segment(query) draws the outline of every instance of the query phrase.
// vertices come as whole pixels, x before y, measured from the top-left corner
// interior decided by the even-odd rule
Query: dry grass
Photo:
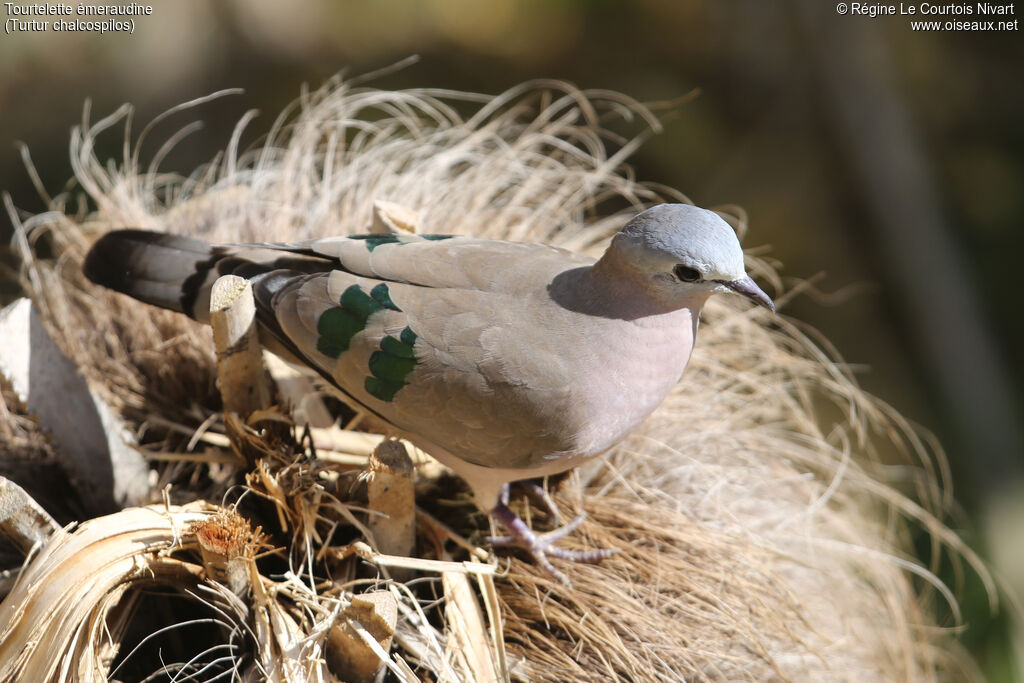
[[[601,468],[590,468],[585,488],[569,485],[566,499],[580,500],[590,517],[570,544],[622,547],[624,552],[597,566],[564,566],[575,587],[568,590],[520,559],[501,559],[504,578],[479,573],[485,607],[495,586],[512,674],[528,680],[937,680],[971,670],[950,629],[932,621],[936,601],[956,602],[945,587],[909,553],[910,528],[925,528],[939,551],[967,561],[988,580],[979,562],[939,520],[949,506],[936,447],[883,403],[863,393],[830,348],[791,320],[718,299],[711,302],[685,379],[640,431],[615,448]],[[207,331],[176,315],[153,309],[84,283],[78,267],[91,240],[110,228],[133,226],[197,235],[216,241],[293,240],[367,231],[376,199],[393,201],[419,212],[422,231],[539,241],[595,253],[635,211],[658,202],[685,199],[675,191],[636,182],[624,160],[657,121],[647,109],[619,94],[581,91],[560,82],[534,82],[495,97],[427,90],[389,92],[339,80],[301,97],[258,143],[241,152],[248,115],[214,161],[185,178],[159,171],[159,160],[180,135],[172,133],[161,146],[151,140],[171,122],[160,122],[132,140],[129,109],[75,129],[70,152],[84,200],[72,192],[51,199],[52,211],[18,219],[26,287],[56,339],[111,404],[145,431],[152,450],[184,450],[189,439],[161,426],[168,421],[196,428],[217,410],[212,344]],[[316,647],[277,653],[314,651],[344,595],[366,584],[357,531],[365,531],[344,470],[308,459],[286,438],[268,441],[237,423],[227,431],[250,466],[250,497],[273,502],[261,512],[275,522],[291,574],[272,582],[286,598],[292,626]],[[463,675],[431,593],[437,582],[391,587],[400,602],[395,678],[409,677],[407,661],[419,666],[418,676],[453,679]],[[176,502],[224,496],[238,480],[200,461],[158,464]],[[125,157],[115,164],[93,156],[97,135],[125,126]],[[432,557],[446,540],[436,526],[421,526],[420,553]],[[465,503],[440,513],[461,532],[469,533],[472,507]],[[751,256],[748,267],[782,294],[773,266]],[[38,259],[35,241],[44,239],[55,258]],[[625,139],[608,132],[608,128],[635,130]],[[743,215],[731,215],[732,223],[743,231]],[[331,531],[351,529],[340,543]],[[142,167],[141,152],[155,160]]]

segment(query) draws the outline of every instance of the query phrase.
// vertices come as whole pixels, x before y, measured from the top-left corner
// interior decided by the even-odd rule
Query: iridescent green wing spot
[[[399,358],[414,358],[412,344],[407,344],[399,339],[391,336],[386,336],[381,340],[380,347],[381,351],[394,357]]]
[[[409,327],[403,329],[400,335],[400,341],[409,347],[412,347],[415,343],[417,336]]]
[[[359,234],[347,236],[350,239],[363,241],[367,248],[371,252],[379,246],[386,244],[404,244],[413,243],[414,241],[403,242],[399,235],[391,234]],[[423,239],[433,241],[448,239],[454,236],[450,235],[429,234],[431,235],[417,235]]]
[[[370,297],[377,303],[384,308],[396,311],[400,310],[393,302],[390,296],[388,287],[385,283],[381,283],[373,288],[370,293]]]
[[[317,327],[318,333],[317,350],[321,353],[332,358],[337,358],[348,349],[351,339],[356,333],[365,327],[365,321],[357,318],[347,311],[340,307],[333,307],[323,312],[319,318]]]
[[[380,341],[380,349],[372,354],[368,363],[371,375],[366,378],[364,386],[368,393],[383,401],[392,402],[396,393],[407,384],[406,379],[418,363],[414,351],[414,346],[417,336],[409,327],[405,327],[398,337],[386,336]]]
[[[386,308],[391,310],[398,311],[398,307],[391,301],[387,285],[382,283],[372,289],[368,295],[359,285],[351,285],[343,292],[340,298],[340,303],[343,308],[365,322],[370,315]]]
[[[367,294],[360,285],[353,284],[344,291],[339,300],[340,306],[331,307],[321,313],[317,325],[318,334],[317,349],[326,356],[337,358],[348,349],[352,339],[356,334],[366,328],[369,317],[375,313],[384,310],[401,311],[391,299],[387,285],[381,282]]]
[[[390,244],[400,242],[398,235],[388,234],[359,234],[357,235],[350,235],[348,239],[360,240],[364,242],[368,250],[372,252],[374,249],[383,244]]]

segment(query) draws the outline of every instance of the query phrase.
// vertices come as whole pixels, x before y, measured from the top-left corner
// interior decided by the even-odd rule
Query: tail
[[[352,405],[359,405],[359,401],[344,391],[330,373],[308,359],[303,352],[282,329],[275,311],[276,297],[292,288],[299,287],[309,279],[343,266],[335,259],[323,257],[295,244],[213,245],[197,239],[164,233],[125,228],[107,233],[93,245],[83,262],[83,272],[90,281],[150,304],[186,314],[208,325],[210,297],[213,284],[222,275],[233,274],[246,279],[252,284],[261,341],[265,348],[297,365],[303,365],[315,371],[349,398]]]
[[[150,231],[128,229],[110,232],[96,242],[87,255],[83,267],[83,272],[89,280],[147,303],[183,313],[195,318],[204,319],[209,305],[199,300],[209,296],[209,285],[215,277],[216,263],[226,255],[224,249],[193,238]]]
[[[341,266],[336,261],[299,252],[292,245],[213,245],[197,239],[164,233],[133,229],[108,232],[95,243],[85,258],[82,272],[93,282],[153,305],[183,313],[201,322],[208,323],[210,294],[213,284],[220,275],[234,274],[247,279],[252,283],[260,319],[271,332],[277,330],[273,310],[274,298],[282,288],[299,283],[303,277]]]

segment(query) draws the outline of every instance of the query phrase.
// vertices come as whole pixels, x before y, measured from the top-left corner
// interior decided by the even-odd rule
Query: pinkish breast
[[[602,345],[593,347],[581,367],[577,391],[573,395],[574,451],[584,455],[591,455],[603,451],[626,436],[657,408],[681,377],[692,352],[699,318],[699,309],[682,308],[675,311],[634,321],[609,320],[609,330],[595,335],[605,341]]]

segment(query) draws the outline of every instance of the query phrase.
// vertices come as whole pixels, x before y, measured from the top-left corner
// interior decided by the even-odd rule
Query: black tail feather
[[[339,264],[323,257],[311,257],[289,251],[279,252],[276,245],[254,245],[250,248],[213,245],[197,239],[164,233],[133,229],[112,231],[98,240],[87,255],[83,267],[84,275],[93,282],[153,305],[184,313],[203,322],[207,322],[210,288],[220,275],[233,274],[251,280],[259,302],[266,311],[272,311],[272,296],[291,278],[329,270]]]
[[[151,304],[192,315],[192,308],[210,270],[221,256],[219,248],[197,239],[157,232],[129,229],[110,232],[96,242],[88,254],[83,265],[83,273],[93,282]]]
[[[134,229],[111,231],[98,240],[87,255],[83,265],[83,272],[89,280],[147,303],[184,313],[203,322],[208,322],[210,291],[218,276],[233,274],[248,279],[252,284],[261,336],[268,349],[315,371],[344,394],[354,406],[359,402],[340,388],[329,372],[309,360],[281,328],[275,313],[276,298],[290,288],[301,286],[310,276],[343,267],[336,261],[286,245],[283,251],[275,245],[246,245],[218,246],[188,237]]]

